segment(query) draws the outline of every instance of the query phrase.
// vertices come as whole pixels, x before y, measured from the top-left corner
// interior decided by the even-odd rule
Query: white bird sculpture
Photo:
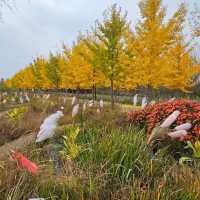
[[[28,95],[26,93],[25,98],[27,102],[30,102],[30,99]]]
[[[93,100],[90,100],[88,103],[88,107],[92,107],[94,104]]]
[[[65,106],[67,99],[65,96],[63,99],[63,103]]]
[[[46,97],[46,101],[47,100],[50,98],[50,94],[49,93]]]
[[[20,104],[23,104],[24,102],[23,97],[21,95],[20,97],[19,101],[20,99]]]
[[[75,96],[72,98],[72,100],[71,105],[74,106],[75,105],[77,100]]]
[[[176,131],[185,130],[187,131],[191,129],[192,128],[192,124],[190,123],[186,123],[182,124],[178,126],[175,127],[175,129]]]
[[[100,108],[103,109],[104,105],[103,99],[101,99],[99,103]]]
[[[148,144],[152,144],[152,141],[161,140],[165,140],[169,138],[170,137],[170,138],[174,139],[178,139],[187,135],[188,133],[187,131],[192,128],[192,124],[190,123],[180,124],[182,125],[176,126],[173,130],[169,128],[176,120],[180,114],[180,111],[175,110],[171,115],[169,115],[161,125],[159,128],[159,126],[155,127],[150,136],[148,140]],[[169,137],[165,137],[168,136],[170,136]]]
[[[183,137],[181,136],[186,136],[188,134],[186,130],[179,130],[177,131],[176,131],[168,133],[168,134],[171,138],[176,139]]]
[[[169,102],[175,101],[177,99],[174,97],[170,99],[169,98]]]
[[[7,100],[5,98],[2,103],[5,104],[7,103]]]
[[[137,106],[137,104],[138,94],[135,94],[133,98],[133,105],[136,106]]]
[[[72,118],[73,118],[78,114],[79,110],[79,104],[78,104],[74,105],[74,106],[72,110]]]
[[[175,111],[165,119],[165,120],[161,125],[160,127],[165,128],[167,128],[171,126],[176,120],[180,114],[180,111],[176,111],[178,110]]]
[[[142,103],[141,107],[144,108],[147,104],[147,98],[145,97],[142,98]]]
[[[43,198],[31,198],[28,200],[46,200]]]
[[[57,111],[57,112],[53,114],[46,118],[40,128],[40,130],[38,134],[36,139],[36,143],[41,142],[47,139],[52,137],[55,133],[55,128],[56,130],[57,124],[59,119],[64,116],[63,112],[61,111]]]

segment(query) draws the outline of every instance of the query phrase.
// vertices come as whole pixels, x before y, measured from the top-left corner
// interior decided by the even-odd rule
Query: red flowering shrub
[[[191,129],[187,138],[185,138],[189,140],[192,139],[196,139],[194,140],[200,139],[200,103],[195,101],[189,100],[175,100],[171,102],[167,101],[163,102],[152,105],[147,105],[144,109],[137,111],[133,111],[128,114],[128,121],[132,123],[146,128],[148,134],[151,134],[151,132],[156,125],[160,124],[172,113],[176,110],[180,111],[181,113],[171,128],[173,128],[178,125],[188,122],[192,123],[193,127]]]

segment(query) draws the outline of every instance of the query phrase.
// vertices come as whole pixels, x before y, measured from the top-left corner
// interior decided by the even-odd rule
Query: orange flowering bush
[[[137,111],[133,111],[128,114],[128,118],[129,122],[146,128],[148,134],[151,134],[152,131],[155,126],[159,125],[172,113],[176,110],[180,111],[181,113],[175,122],[175,123],[172,124],[171,128],[173,128],[178,125],[188,122],[192,123],[192,127],[188,135],[187,140],[195,139],[196,140],[200,139],[200,103],[195,101],[189,100],[175,100],[173,101],[167,101],[158,103],[153,105],[149,105],[144,108],[144,109]]]

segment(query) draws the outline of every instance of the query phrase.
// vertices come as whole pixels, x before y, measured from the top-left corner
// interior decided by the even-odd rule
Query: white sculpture
[[[50,98],[50,94],[49,93],[46,97],[46,101],[47,100]]]
[[[93,100],[90,100],[88,103],[88,107],[92,107],[94,104]]]
[[[171,102],[177,99],[174,97],[170,99],[169,98],[169,102]]]
[[[45,119],[40,128],[40,130],[37,136],[36,141],[37,142],[41,142],[47,139],[52,137],[55,133],[55,128],[56,130],[57,124],[59,119],[64,116],[63,112],[61,111],[57,111],[57,112],[51,115]]]
[[[24,102],[23,97],[21,95],[20,97],[19,101],[20,99],[20,104],[23,104]]]
[[[25,98],[27,102],[30,102],[30,99],[26,93]]]
[[[78,114],[79,110],[79,104],[78,104],[74,105],[74,106],[72,110],[72,118],[73,118]]]
[[[72,100],[71,105],[74,106],[77,100],[75,96],[72,98]]]
[[[100,108],[103,109],[104,105],[103,99],[101,99],[99,103]]]
[[[191,129],[192,128],[192,124],[190,123],[185,123],[183,124],[182,124],[178,126],[175,127],[176,132],[177,131],[182,130],[186,130],[187,131]]]
[[[43,198],[29,198],[29,200],[46,200]]]
[[[99,114],[101,112],[99,108],[97,108],[97,114]]]
[[[176,131],[168,133],[169,136],[174,139],[177,139],[187,135],[188,134],[186,130],[179,130],[177,131]]]
[[[170,115],[169,115],[161,125],[160,127],[164,128],[168,128],[169,127],[174,123],[180,114],[180,111],[175,111]]]
[[[136,106],[137,106],[137,104],[138,94],[136,94],[135,96],[134,94],[133,101],[133,105]]]
[[[145,97],[142,98],[142,103],[141,107],[144,108],[147,104],[147,98]]]
[[[64,97],[63,102],[64,106],[66,103],[67,99],[68,98]]]
[[[7,100],[5,98],[2,103],[5,104],[7,103]]]

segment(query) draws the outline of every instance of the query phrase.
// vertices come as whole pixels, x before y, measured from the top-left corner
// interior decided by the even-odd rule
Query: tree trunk
[[[97,99],[97,90],[96,85],[94,87],[95,93],[94,96],[96,102]]]
[[[59,109],[59,95],[56,95],[56,99],[58,107]],[[56,92],[58,92],[58,85],[56,85]]]
[[[111,108],[114,109],[114,93],[113,80],[111,80]]]
[[[92,99],[94,103],[95,100],[95,85],[93,83],[92,90]]]

